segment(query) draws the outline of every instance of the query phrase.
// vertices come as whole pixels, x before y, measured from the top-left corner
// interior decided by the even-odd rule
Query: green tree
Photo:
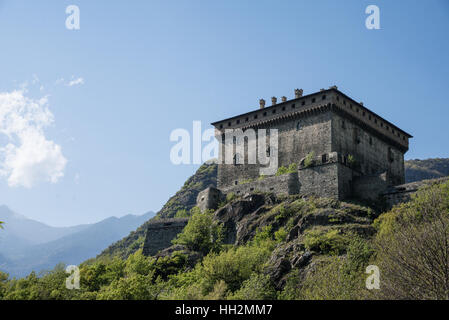
[[[211,251],[218,252],[221,246],[223,235],[222,227],[218,222],[213,219],[213,211],[211,210],[201,212],[199,208],[195,207],[192,211],[192,215],[184,229],[172,243],[177,244],[186,245],[189,249],[207,254]]]
[[[426,187],[418,191],[411,201],[396,207],[389,212],[382,215],[375,221],[379,230],[376,239],[377,262],[381,273],[381,289],[378,294],[384,299],[449,299],[449,183]]]

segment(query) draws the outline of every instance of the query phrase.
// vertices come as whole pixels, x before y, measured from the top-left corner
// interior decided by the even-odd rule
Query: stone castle
[[[217,177],[217,188],[211,186],[200,192],[197,197],[197,205],[201,210],[216,209],[226,194],[244,195],[253,192],[268,192],[278,194],[301,194],[305,196],[311,195],[341,199],[354,198],[375,200],[382,196],[389,206],[409,200],[411,195],[423,184],[432,182],[424,182],[405,184],[404,154],[408,151],[411,135],[365,107],[362,102],[356,102],[333,86],[308,95],[303,95],[303,90],[295,89],[295,99],[289,100],[283,96],[279,104],[274,96],[271,106],[266,107],[264,99],[260,100],[260,107],[256,110],[213,123],[220,150]],[[290,169],[272,176],[260,176],[260,170],[265,165],[258,163],[248,164],[248,147],[250,136],[244,137],[249,130],[265,129],[266,133],[273,129],[278,129],[277,166]],[[188,219],[161,219],[149,224],[143,250],[145,255],[153,255],[161,250],[170,246],[171,242],[187,223]],[[231,140],[233,154],[231,164],[224,158],[226,129],[236,129],[244,136]],[[243,149],[237,149],[236,144],[239,139],[243,139],[244,145]],[[268,155],[273,153],[269,144],[266,150],[260,150]]]
[[[404,167],[404,154],[408,151],[411,135],[367,108],[360,102],[356,102],[333,86],[308,95],[303,95],[303,90],[295,89],[295,99],[289,100],[282,96],[280,104],[273,96],[271,106],[266,107],[264,99],[260,99],[260,107],[256,110],[212,123],[216,131],[216,137],[220,145],[220,154],[218,168],[217,189],[209,188],[200,193],[198,197],[198,207],[203,208],[213,208],[224,194],[233,193],[237,195],[256,191],[283,194],[297,194],[312,195],[342,199],[350,198],[375,199],[395,186],[403,184],[405,180]],[[248,164],[248,142],[252,137],[245,135],[248,129],[265,129],[268,134],[271,129],[278,129],[277,159],[279,167],[298,168],[286,174],[269,176],[260,176],[260,168],[264,166],[258,163]],[[238,130],[244,135],[233,141],[245,141],[243,154],[237,152],[237,146],[233,148],[233,165],[224,162],[225,133],[228,129]],[[270,153],[270,146],[262,152]]]

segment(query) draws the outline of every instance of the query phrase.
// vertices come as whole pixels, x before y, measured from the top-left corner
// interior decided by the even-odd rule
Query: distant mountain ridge
[[[412,182],[449,176],[449,158],[435,158],[431,159],[420,160],[418,159],[405,161],[405,170],[406,182]]]
[[[20,277],[28,274],[32,271],[38,271],[53,269],[56,264],[61,263],[76,265],[87,259],[94,257],[112,243],[124,237],[155,215],[152,211],[141,215],[127,215],[120,218],[111,217],[96,223],[65,228],[51,227],[42,223],[32,220],[13,212],[7,206],[0,206],[0,219],[5,222],[4,228],[0,233],[0,270],[8,273],[12,276]],[[38,233],[47,233],[42,235]]]

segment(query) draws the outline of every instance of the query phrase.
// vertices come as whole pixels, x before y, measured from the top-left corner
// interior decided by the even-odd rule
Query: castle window
[[[235,154],[233,158],[233,163],[234,165],[238,165],[239,161],[239,159],[238,154]]]
[[[258,115],[256,113],[254,116],[254,119],[257,119],[258,117]]]
[[[264,111],[263,116],[266,116],[267,114],[267,112],[265,112]]]
[[[235,185],[238,185],[238,181],[235,181]]]
[[[249,121],[249,117],[246,117],[245,120],[247,123]]]
[[[350,108],[352,111],[353,107],[352,104],[350,104]]]
[[[369,144],[372,145],[373,141],[372,142],[372,137],[370,137],[369,140]]]
[[[383,127],[383,123],[381,123],[381,127]]]
[[[270,157],[270,147],[267,147],[266,152],[266,156],[269,157]]]
[[[343,100],[343,104],[346,105],[346,100]]]
[[[315,103],[316,99],[317,98],[312,98],[312,103]]]
[[[366,112],[365,114],[365,110],[362,115],[365,116]]]
[[[272,112],[274,115],[276,113],[276,109],[275,108]]]
[[[328,155],[327,154],[323,154],[322,157],[322,163],[327,163],[328,161]]]
[[[340,101],[340,99],[338,95],[336,99],[338,100],[336,101]]]
[[[326,95],[323,95],[322,98],[322,100],[325,100],[326,99]]]
[[[297,131],[301,129],[301,125],[299,121],[296,126],[296,129]]]
[[[282,111],[285,111],[286,109],[286,107],[284,105],[282,108]]]
[[[306,105],[305,104],[305,101],[302,101],[302,106]]]
[[[359,111],[359,109],[357,107],[356,110],[357,114]]]
[[[220,129],[224,128],[223,127],[223,124],[220,124]]]
[[[344,129],[346,128],[345,123],[345,122],[343,119],[341,122],[341,128]]]
[[[378,120],[377,122],[377,119],[374,120],[377,125]]]
[[[240,124],[240,120],[237,120],[237,124]]]
[[[405,142],[405,136],[402,137]]]
[[[292,104],[291,108],[294,109],[295,108],[295,104]]]
[[[369,116],[369,120],[372,120],[372,118],[370,114]]]
[[[231,126],[231,122],[228,122],[228,126],[230,127]]]

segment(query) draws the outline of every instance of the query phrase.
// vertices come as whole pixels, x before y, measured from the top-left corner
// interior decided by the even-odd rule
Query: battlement
[[[361,103],[357,102],[340,91],[334,85],[334,87],[290,100],[286,100],[278,104],[276,103],[268,107],[261,107],[260,109],[215,122],[211,124],[217,129],[217,135],[223,134],[225,129],[240,129],[245,130],[249,128],[261,128],[275,125],[280,122],[285,121],[289,121],[303,117],[306,117],[312,113],[327,111],[331,109],[358,123],[368,130],[385,140],[396,145],[406,152],[409,147],[409,140],[412,136],[367,108]]]

